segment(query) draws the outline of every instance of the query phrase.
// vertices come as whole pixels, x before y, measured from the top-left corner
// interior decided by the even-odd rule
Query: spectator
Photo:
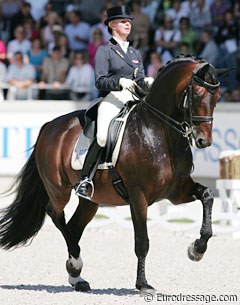
[[[212,21],[211,17],[210,8],[206,5],[205,0],[197,0],[197,4],[196,7],[194,7],[190,14],[190,19],[193,29],[199,33],[200,34],[205,28],[211,29],[212,25]]]
[[[14,37],[14,32],[17,26],[23,26],[25,22],[30,20],[33,21],[35,21],[34,20],[31,14],[31,5],[27,2],[23,2],[20,7],[20,11],[17,13],[12,17],[11,30],[11,37]]]
[[[199,56],[207,60],[210,64],[214,65],[218,65],[217,64],[219,53],[219,51],[217,46],[214,40],[213,40],[211,32],[208,30],[206,30],[202,32],[200,39],[201,45],[201,50],[199,54]]]
[[[38,28],[41,30],[46,26],[48,25],[48,18],[51,13],[54,12],[54,8],[53,3],[49,2],[47,2],[44,7],[44,11],[43,15],[38,21]],[[35,0],[33,1],[37,2]]]
[[[230,3],[226,0],[214,0],[211,6],[210,5],[210,9],[212,17],[212,24],[216,29],[222,25],[224,21],[224,14],[229,8],[230,10]]]
[[[234,15],[236,19],[236,20],[240,20],[240,0],[235,0],[234,3],[233,7]]]
[[[7,69],[5,64],[1,61],[0,62],[0,84],[5,82],[6,74]],[[1,87],[1,84],[0,87],[0,102],[4,101],[4,95],[3,91]]]
[[[70,96],[72,100],[79,101],[88,101],[91,99],[91,95],[94,85],[94,71],[92,67],[88,62],[87,64],[87,58],[86,54],[80,52],[76,52],[74,56],[74,63],[72,67],[70,69],[68,73],[67,77],[65,81],[65,85],[70,88],[71,88],[71,91]]]
[[[22,52],[24,55],[30,50],[31,46],[31,42],[27,39],[25,39],[25,35],[24,30],[22,26],[17,26],[17,28],[15,30],[15,36],[16,38],[12,40],[8,43],[7,50],[7,57],[10,62],[12,62],[14,54],[18,51]]]
[[[2,32],[1,35],[1,37],[5,43],[11,39],[10,34],[11,25],[13,18],[14,15],[19,11],[19,7],[20,1],[18,0],[3,0],[5,1],[1,1],[1,7],[0,12],[1,16],[1,24],[0,24]]]
[[[54,37],[53,30],[54,25],[59,24],[61,24],[61,20],[57,13],[55,12],[50,12],[47,18],[47,24],[42,30],[42,40],[45,47],[46,48],[48,48],[49,43],[54,41]]]
[[[239,88],[235,88],[232,92],[232,102],[240,102],[240,92]]]
[[[23,25],[25,36],[25,38],[31,41],[36,38],[39,37],[39,32],[36,28],[35,25],[36,25],[34,20],[29,19],[28,21],[27,19]]]
[[[53,48],[51,56],[44,59],[42,69],[41,81],[39,84],[40,89],[44,89],[46,87],[45,84],[49,84],[53,86],[53,89],[48,89],[46,92],[46,99],[60,100],[67,99],[67,92],[61,89],[66,77],[69,66],[69,62],[68,59],[62,57],[60,48],[56,46],[56,47]]]
[[[31,63],[35,68],[36,72],[36,80],[39,81],[41,76],[42,69],[42,65],[45,58],[46,56],[47,58],[47,51],[44,49],[43,48],[41,43],[40,38],[34,38],[31,45],[31,49],[27,52],[27,56],[30,64]]]
[[[44,16],[44,9],[48,2],[48,0],[42,0],[38,1],[34,0],[29,0],[26,2],[30,3],[31,7],[31,14],[35,21],[36,22],[37,22],[41,19],[40,18]]]
[[[149,77],[153,77],[155,79],[157,75],[159,70],[162,66],[162,61],[161,56],[156,52],[154,51],[150,53],[150,63],[147,65],[146,74]]]
[[[181,38],[180,43],[187,43],[189,49],[189,53],[187,54],[193,54],[194,52],[197,39],[197,34],[191,27],[190,23],[190,19],[187,17],[182,17],[180,20],[180,28]]]
[[[180,19],[184,17],[187,17],[187,11],[183,10],[181,5],[181,1],[179,0],[173,0],[172,3],[172,7],[170,8],[166,11],[166,15],[170,16],[173,20],[173,24],[176,29],[178,29],[180,25]]]
[[[132,21],[132,28],[130,36],[129,34],[129,39],[132,43],[134,48],[138,48],[141,51],[143,58],[148,50],[149,46],[150,21],[148,15],[145,14],[141,12],[141,1],[139,0],[133,0],[132,3],[132,15],[134,18]]]
[[[28,90],[34,82],[36,73],[35,69],[33,65],[24,63],[23,53],[19,51],[17,51],[14,55],[14,63],[10,64],[7,70],[6,80],[11,86],[11,87],[8,91],[8,99],[18,99],[16,100],[23,99],[27,99],[28,97]]]
[[[148,15],[150,22],[151,26],[153,26],[154,21],[156,14],[158,6],[158,1],[156,0],[144,0],[142,5],[141,12],[147,15]]]
[[[179,54],[186,55],[184,56],[188,55],[192,55],[194,53],[191,53],[189,44],[186,42],[180,42],[179,49]]]
[[[4,62],[6,59],[6,47],[5,43],[1,40],[0,41],[0,61]]]
[[[56,46],[59,46],[59,42],[60,38],[63,34],[63,29],[61,25],[55,24],[54,24],[52,28],[53,38],[54,38],[53,41],[49,42],[48,47],[48,53],[50,54],[52,53],[52,49]]]
[[[70,49],[73,51],[82,51],[86,50],[90,35],[90,28],[89,24],[83,21],[81,21],[81,16],[79,12],[77,11],[73,11],[69,13],[70,23],[71,24],[66,25],[64,32],[65,32],[67,36],[69,41]]]
[[[162,58],[162,60],[164,64],[175,56],[175,50],[181,38],[181,34],[179,30],[174,29],[173,25],[173,21],[171,17],[169,16],[165,16],[164,23],[163,27],[160,27],[160,29],[156,30],[155,35],[155,46],[156,44],[158,54],[160,54]]]
[[[216,35],[216,41],[220,47],[220,56],[221,60],[219,64],[221,68],[227,68],[236,67],[238,44],[239,37],[238,26],[234,18],[233,11],[229,10],[224,13],[224,23],[219,29]],[[234,70],[226,77],[222,78],[222,84],[228,87],[232,92],[236,86],[236,70]]]
[[[100,29],[103,35],[103,39],[105,43],[106,42],[111,38],[111,36],[108,31],[108,29],[104,23],[107,17],[106,9],[104,7],[101,11],[101,13],[100,18],[101,18],[100,22],[92,26],[90,32],[90,40],[92,40],[93,36],[93,32],[94,32],[96,28]]]
[[[87,49],[89,56],[89,62],[94,68],[94,58],[96,53],[99,46],[104,44],[103,35],[102,31],[98,28],[95,28],[95,29],[92,34],[92,42],[89,43],[87,47]]]

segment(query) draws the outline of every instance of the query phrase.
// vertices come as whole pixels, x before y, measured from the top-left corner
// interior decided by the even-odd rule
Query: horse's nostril
[[[197,139],[197,145],[199,148],[203,148],[207,146],[205,139],[201,138]]]

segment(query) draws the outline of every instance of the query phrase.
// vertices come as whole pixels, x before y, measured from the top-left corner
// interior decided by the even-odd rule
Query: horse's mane
[[[180,54],[167,62],[161,67],[159,68],[158,73],[158,77],[160,73],[165,72],[169,69],[173,67],[174,66],[179,64],[179,62],[190,61],[190,62],[205,63],[206,61],[205,59],[192,55],[186,55]]]

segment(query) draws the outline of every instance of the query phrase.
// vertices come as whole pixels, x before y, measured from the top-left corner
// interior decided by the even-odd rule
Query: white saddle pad
[[[74,170],[81,170],[83,167],[84,161],[88,151],[91,141],[87,138],[85,137],[83,133],[82,133],[77,140],[73,151],[71,161],[71,165]],[[122,118],[118,119],[123,121],[123,124],[120,131],[118,140],[112,155],[112,163],[114,167],[116,165],[120,149],[126,125],[127,119],[130,113],[135,107],[137,105],[134,105],[131,109],[125,116],[126,117]],[[98,169],[108,169],[107,163],[102,163],[104,164],[99,164]]]

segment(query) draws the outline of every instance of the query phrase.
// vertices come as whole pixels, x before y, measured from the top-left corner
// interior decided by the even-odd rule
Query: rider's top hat
[[[104,25],[108,25],[109,22],[115,19],[128,19],[133,20],[134,18],[130,15],[131,13],[131,11],[129,7],[125,6],[114,6],[116,7],[109,8],[107,11],[107,18],[104,23],[106,24]]]

